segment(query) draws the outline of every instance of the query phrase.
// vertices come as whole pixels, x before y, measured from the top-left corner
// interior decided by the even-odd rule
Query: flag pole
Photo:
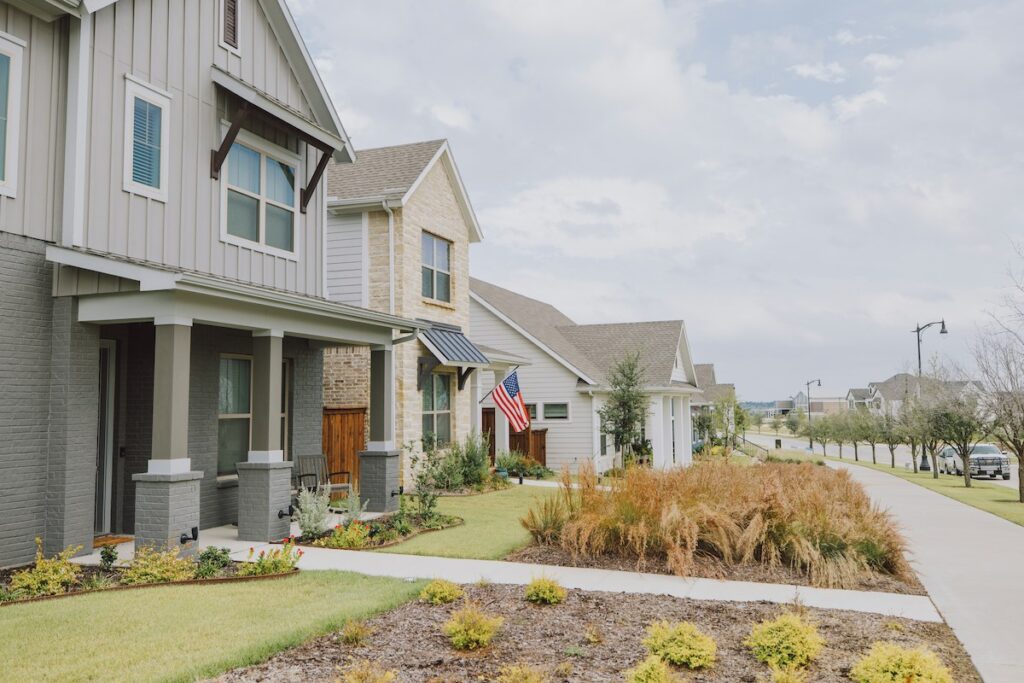
[[[515,365],[510,372],[506,373],[503,379],[493,386],[491,390],[485,394],[483,398],[478,401],[478,405],[482,404],[484,400],[490,397],[496,387],[506,378],[511,374],[515,372],[521,365]]]

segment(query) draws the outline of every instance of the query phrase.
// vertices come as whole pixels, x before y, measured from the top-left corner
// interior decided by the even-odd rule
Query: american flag
[[[514,432],[524,431],[530,424],[530,418],[519,385],[517,373],[514,371],[493,389],[492,398],[496,405],[500,408],[507,418]]]

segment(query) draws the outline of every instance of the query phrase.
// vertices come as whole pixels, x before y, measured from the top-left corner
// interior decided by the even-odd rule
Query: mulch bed
[[[222,675],[218,681],[288,681],[333,680],[354,661],[369,659],[397,672],[399,682],[492,681],[503,665],[522,663],[545,669],[554,681],[621,682],[624,671],[636,665],[646,654],[641,642],[646,627],[653,620],[692,621],[718,642],[718,663],[711,671],[685,672],[685,680],[719,682],[770,680],[767,667],[756,660],[742,644],[754,623],[777,616],[785,608],[765,603],[733,603],[698,601],[662,596],[571,591],[563,605],[536,606],[524,601],[522,586],[467,586],[467,595],[489,612],[503,616],[506,622],[492,645],[479,652],[461,653],[452,648],[440,628],[458,604],[436,607],[414,601],[368,621],[374,631],[362,646],[345,646],[334,633],[278,654],[260,665],[235,670]],[[807,617],[815,621],[828,645],[808,671],[810,682],[847,682],[850,668],[879,639],[906,646],[928,645],[951,669],[957,683],[982,681],[957,639],[947,626],[861,613],[806,608]],[[589,629],[601,634],[602,642],[591,644],[586,636]]]
[[[391,517],[383,517],[366,522],[358,522],[371,528],[367,544],[359,547],[344,548],[318,544],[317,541],[328,538],[333,534],[333,530],[328,530],[318,537],[311,537],[299,536],[290,538],[295,545],[328,549],[359,550],[376,550],[391,547],[402,543],[422,534],[448,529],[464,525],[466,521],[460,517],[449,515],[438,516],[437,526],[415,526],[410,533],[390,540],[382,541],[380,533],[382,529],[393,527]]]
[[[672,575],[664,558],[649,558],[639,567],[634,559],[612,555],[574,560],[570,554],[557,545],[530,545],[505,557],[506,561],[573,567],[584,567]],[[786,566],[773,568],[757,564],[728,566],[711,557],[698,557],[687,576],[693,577],[810,586],[809,578],[802,572]],[[885,575],[876,574],[864,576],[854,588],[856,590],[885,592],[926,596],[926,592],[915,576],[906,581]]]

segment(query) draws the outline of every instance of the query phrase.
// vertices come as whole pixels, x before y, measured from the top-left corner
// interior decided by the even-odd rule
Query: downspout
[[[389,313],[395,316],[395,271],[394,228],[394,215],[392,210],[388,205],[386,198],[381,204],[388,217],[388,241],[389,263]]]

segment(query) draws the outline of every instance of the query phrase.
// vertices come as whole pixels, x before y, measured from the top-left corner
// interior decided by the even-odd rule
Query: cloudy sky
[[[867,1],[854,3],[772,0],[517,0],[289,1],[356,149],[448,137],[486,235],[472,253],[472,274],[552,303],[580,323],[685,318],[696,361],[715,363],[720,381],[735,381],[742,399],[761,400],[792,395],[810,378],[841,390],[883,378],[915,362],[914,323],[946,317],[951,334],[926,333],[925,353],[965,361],[971,336],[1005,293],[1015,240],[1024,237],[1024,2]]]

